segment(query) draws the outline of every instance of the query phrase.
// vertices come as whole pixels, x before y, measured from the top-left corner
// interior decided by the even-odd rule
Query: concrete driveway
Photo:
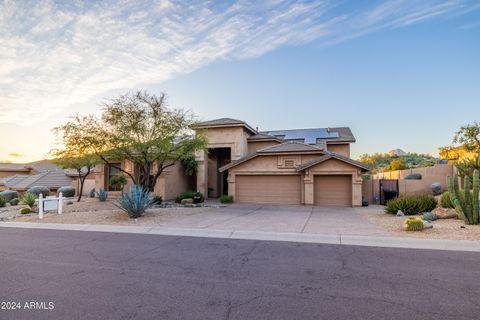
[[[243,230],[299,233],[322,234],[365,235],[375,236],[388,235],[381,228],[371,223],[362,217],[362,208],[336,208],[292,205],[290,206],[233,204],[203,213],[182,217],[166,222],[162,226],[169,227],[192,228],[200,228],[220,230]]]

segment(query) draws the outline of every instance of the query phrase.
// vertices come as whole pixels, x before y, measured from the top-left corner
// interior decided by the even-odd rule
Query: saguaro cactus
[[[455,174],[453,177],[448,177],[448,189],[452,196],[454,205],[456,210],[460,216],[460,217],[464,219],[466,223],[471,224],[480,224],[479,207],[480,174],[478,170],[475,170],[473,174],[473,191],[472,188],[472,184],[470,178],[467,176],[464,177],[464,187],[465,188],[461,189],[458,184],[458,178]]]

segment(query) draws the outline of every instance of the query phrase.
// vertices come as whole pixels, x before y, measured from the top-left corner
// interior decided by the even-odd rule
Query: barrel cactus
[[[19,195],[17,191],[11,190],[5,190],[1,192],[0,191],[0,196],[4,198],[6,202],[10,202],[11,200],[19,197]]]
[[[422,231],[424,228],[424,223],[422,219],[420,218],[407,218],[404,222],[403,226],[405,231]]]
[[[32,209],[29,207],[24,207],[20,209],[19,212],[21,214],[27,214],[32,213]]]
[[[44,186],[35,186],[28,189],[27,192],[32,193],[38,196],[41,194],[45,197],[49,195],[50,193],[50,189]]]
[[[57,190],[58,195],[61,192],[64,197],[74,197],[76,192],[76,189],[73,187],[69,186],[65,186],[60,188]]]

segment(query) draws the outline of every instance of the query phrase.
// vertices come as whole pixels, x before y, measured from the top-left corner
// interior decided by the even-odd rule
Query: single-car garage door
[[[245,203],[260,203],[283,204],[301,204],[301,177],[298,175],[277,175],[279,176],[271,175],[263,175],[259,176],[253,175],[236,175],[236,202]]]
[[[352,206],[352,175],[316,175],[314,179],[314,201],[315,205],[324,206]]]

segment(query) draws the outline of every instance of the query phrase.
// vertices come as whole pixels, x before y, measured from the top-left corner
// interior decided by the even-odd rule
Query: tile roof
[[[12,163],[0,163],[0,171],[23,171],[28,172],[29,170],[26,166],[26,164]]]
[[[297,167],[297,171],[301,171],[330,159],[336,159],[360,168],[365,170],[366,171],[370,171],[372,168],[368,165],[361,162],[359,162],[347,157],[336,153],[330,152],[320,157],[316,158],[301,165]]]
[[[258,133],[247,138],[248,141],[277,141],[281,142],[282,141],[280,138],[262,133]]]
[[[73,179],[66,174],[63,170],[58,170],[56,171],[46,171],[38,174],[32,175],[15,175],[8,179],[6,178],[3,179],[6,186],[11,189],[18,190],[25,190],[31,187],[36,186],[43,186],[47,187],[51,189],[57,189],[63,186],[69,186]]]
[[[257,134],[257,131],[255,130],[245,122],[240,120],[229,118],[222,118],[218,119],[201,122],[199,122],[191,126],[192,129],[201,128],[227,127],[234,126],[242,126],[249,130],[252,134]]]
[[[314,145],[308,145],[298,142],[289,141],[284,143],[272,146],[258,150],[257,151],[237,160],[235,160],[224,166],[218,169],[222,172],[240,164],[256,157],[260,155],[265,155],[281,153],[295,153],[302,154],[309,153],[307,154],[318,153],[326,153],[322,147]]]
[[[261,149],[257,150],[257,153],[273,153],[294,152],[306,153],[317,152],[325,152],[323,145],[311,145],[299,142],[293,141],[288,141],[281,144],[276,145]]]

